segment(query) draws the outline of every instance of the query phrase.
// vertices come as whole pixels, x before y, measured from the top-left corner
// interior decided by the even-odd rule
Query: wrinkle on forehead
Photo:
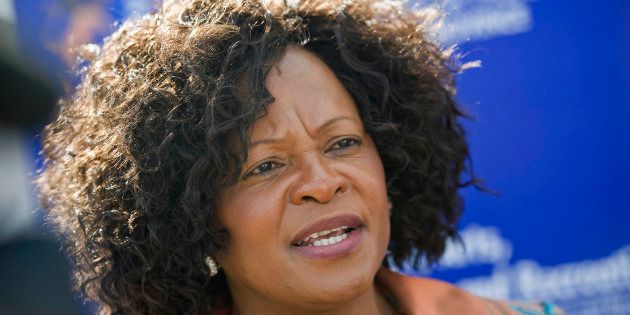
[[[359,116],[351,96],[329,67],[318,57],[304,48],[289,46],[268,75],[266,79],[266,85],[275,100],[267,109],[267,115],[255,123],[252,134],[252,141],[259,140],[261,136],[269,136],[278,137],[281,129],[286,125],[298,125],[290,122],[295,118],[311,137],[316,127],[321,125],[333,115],[353,116],[360,120]]]

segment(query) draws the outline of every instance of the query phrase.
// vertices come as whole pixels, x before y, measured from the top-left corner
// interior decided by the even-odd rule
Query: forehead
[[[310,133],[319,126],[336,117],[345,116],[360,124],[360,119],[354,102],[351,96],[333,72],[320,58],[304,49],[290,46],[269,73],[266,79],[266,86],[275,100],[268,108],[268,113],[254,124],[251,137],[254,142],[257,138],[269,136],[278,132],[284,126],[290,126],[298,122]]]

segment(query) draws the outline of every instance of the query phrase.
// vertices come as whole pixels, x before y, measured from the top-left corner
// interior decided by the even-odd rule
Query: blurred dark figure
[[[15,20],[14,1],[0,0],[0,262],[0,314],[79,314],[80,309],[70,289],[70,276],[67,264],[58,244],[42,225],[42,215],[36,210],[35,193],[34,188],[31,184],[31,175],[34,171],[36,143],[34,134],[50,117],[59,94],[58,82],[54,82],[46,72],[35,67],[33,62],[29,62],[20,51],[15,30]]]
[[[7,55],[7,50],[1,48],[0,53],[0,70],[1,78],[0,91],[1,101],[0,124],[15,127],[28,127],[39,124],[48,118],[55,102],[56,95],[50,88],[49,84],[34,72],[30,72],[17,60],[11,60],[12,58]]]
[[[69,266],[56,239],[46,227],[43,214],[37,208],[36,189],[32,184],[32,175],[38,167],[37,153],[39,146],[37,135],[53,114],[58,98],[72,86],[79,47],[83,44],[94,42],[109,32],[118,16],[122,4],[112,0],[36,0],[28,1],[0,0],[0,315],[11,314],[91,314],[90,305],[80,305],[72,292]],[[124,2],[126,6],[142,4],[145,0]]]

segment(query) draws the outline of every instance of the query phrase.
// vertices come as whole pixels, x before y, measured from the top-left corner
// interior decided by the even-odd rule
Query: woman
[[[40,178],[44,204],[63,236],[76,265],[76,283],[87,298],[99,303],[102,313],[247,314],[515,314],[515,305],[482,299],[442,282],[403,276],[387,270],[385,261],[436,261],[443,253],[446,239],[456,236],[455,226],[462,207],[457,191],[464,185],[459,176],[467,169],[468,149],[458,118],[462,115],[453,100],[452,72],[460,70],[449,55],[426,39],[426,27],[432,22],[430,13],[406,11],[391,2],[358,1],[350,2],[305,1],[294,4],[229,1],[166,2],[159,12],[125,24],[107,40],[85,72],[81,84],[73,96],[63,102],[57,119],[46,128],[44,139],[45,168]]]

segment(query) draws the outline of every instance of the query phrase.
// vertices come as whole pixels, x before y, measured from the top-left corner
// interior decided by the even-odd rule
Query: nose
[[[319,203],[325,203],[329,202],[338,194],[345,192],[348,188],[349,183],[346,178],[325,162],[325,157],[317,156],[312,156],[304,159],[299,170],[300,175],[295,182],[290,192],[290,200],[293,204],[300,205],[309,201],[313,201]]]

